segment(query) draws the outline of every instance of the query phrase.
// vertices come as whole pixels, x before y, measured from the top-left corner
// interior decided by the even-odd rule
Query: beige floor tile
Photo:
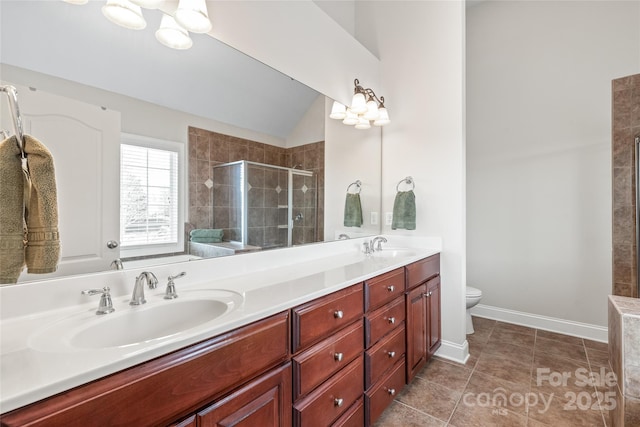
[[[515,383],[511,382],[475,371],[472,375],[467,386],[462,395],[462,399],[459,404],[460,405],[479,403],[486,404],[490,403],[490,406],[495,409],[503,408],[522,415],[526,415],[526,400],[529,390],[529,386],[525,384]]]
[[[583,339],[581,338],[566,335],[548,331],[541,330],[537,330],[536,338],[542,338],[559,341],[570,344],[574,345],[583,346]]]
[[[440,359],[433,359],[419,372],[415,376],[443,386],[455,391],[462,392],[464,389],[471,374],[472,370],[463,365],[452,362],[447,362]]]
[[[446,422],[450,417],[461,395],[461,392],[455,391],[441,385],[417,377],[397,396],[396,400],[431,416]]]
[[[528,335],[535,335],[536,329],[524,326],[503,322],[498,321],[495,326],[493,330],[507,330]]]
[[[511,412],[505,409],[498,410],[487,407],[479,406],[458,405],[449,423],[448,427],[525,427],[527,422],[527,417],[522,415]]]
[[[594,349],[599,351],[608,352],[608,343],[599,342],[586,339],[583,339],[584,344],[587,349]]]
[[[583,345],[575,345],[545,338],[536,338],[535,350],[537,354],[539,352],[548,354],[553,356],[575,360],[587,362],[587,358],[585,349]]]
[[[575,399],[566,400],[556,395],[555,396],[545,395],[545,401],[540,403],[536,406],[529,408],[529,418],[539,422],[551,426],[574,427],[599,427],[604,426],[604,422],[603,417],[598,405],[597,398],[593,399],[594,396],[585,397],[579,396]]]
[[[447,424],[415,409],[394,401],[382,414],[373,427],[443,427]]]
[[[514,360],[495,355],[482,353],[475,367],[475,371],[479,372],[513,382],[523,384],[529,384],[532,363],[529,362]]]
[[[507,344],[523,346],[529,348],[533,348],[535,343],[535,334],[524,334],[513,330],[503,329],[499,329],[497,326],[492,332],[488,342],[488,344],[498,342],[509,343]]]
[[[501,356],[512,359],[524,361],[529,363],[533,361],[533,356],[534,354],[533,347],[521,346],[499,341],[492,341],[483,346],[482,354],[491,354]]]
[[[597,370],[598,367],[603,367],[607,368],[610,366],[609,359],[609,353],[590,348],[586,348],[586,352],[589,363],[592,369]]]

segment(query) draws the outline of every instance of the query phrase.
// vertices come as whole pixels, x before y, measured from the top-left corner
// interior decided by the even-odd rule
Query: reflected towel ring
[[[399,187],[402,183],[411,184],[411,190],[415,189],[415,183],[412,177],[410,176],[409,176],[399,181],[396,187],[396,191],[400,191],[399,188]]]
[[[355,185],[357,187],[357,191],[354,193],[352,194],[359,194],[361,191],[362,183],[360,180],[356,180],[356,181],[350,184],[349,185],[347,188],[347,194],[351,188],[351,187]]]

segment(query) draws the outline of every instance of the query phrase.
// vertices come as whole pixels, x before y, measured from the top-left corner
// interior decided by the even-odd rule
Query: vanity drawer
[[[365,389],[368,389],[373,384],[388,370],[399,360],[403,359],[405,354],[405,325],[403,324],[386,337],[381,340],[365,353]]]
[[[400,297],[370,314],[365,317],[365,347],[368,348],[374,344],[404,321],[405,317],[405,310],[404,297]]]
[[[391,404],[395,397],[403,388],[405,384],[405,365],[404,361],[399,361],[387,375],[372,387],[369,391],[365,392],[365,412],[367,419],[366,425],[373,425],[385,409]]]
[[[364,422],[365,417],[364,412],[364,399],[361,397],[358,401],[351,406],[342,416],[331,425],[331,427],[361,427],[365,425]]]
[[[325,426],[329,425],[349,409],[354,402],[362,396],[364,376],[363,371],[363,356],[360,356],[307,396],[296,403],[293,408],[294,426],[298,427],[307,426]]]
[[[363,287],[361,283],[294,308],[292,312],[293,332],[292,343],[293,349],[291,353],[295,353],[328,336],[363,316]]]
[[[440,270],[440,254],[436,254],[434,255],[413,263],[405,267],[406,271],[406,276],[407,290],[412,288],[429,279],[439,274]]]
[[[302,396],[307,394],[363,352],[363,324],[361,320],[351,325],[327,339],[313,346],[309,349],[299,354],[293,358],[293,396],[295,400]]]
[[[364,290],[365,294],[365,311],[373,310],[381,306],[399,296],[403,294],[405,290],[405,275],[404,268],[399,268],[390,272],[381,275],[366,281]]]

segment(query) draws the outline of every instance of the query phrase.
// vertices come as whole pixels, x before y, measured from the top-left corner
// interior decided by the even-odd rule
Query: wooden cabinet
[[[258,376],[270,368],[289,361],[289,312],[287,311],[120,372],[2,415],[2,426],[59,426],[152,425],[166,425],[189,416],[205,405],[215,401],[240,385]]]
[[[293,383],[293,421],[295,426],[328,426],[335,422],[339,425],[350,425],[357,417],[357,413],[348,416],[355,403],[362,398],[364,378],[363,344],[364,340],[363,311],[363,283],[356,285],[315,300],[292,309]]]
[[[392,401],[396,393],[402,389],[405,383],[405,323],[406,313],[404,293],[406,288],[404,268],[399,268],[365,282],[365,305],[368,309],[365,316],[365,422],[366,426],[373,425],[382,412]]]
[[[407,280],[406,307],[407,311],[406,330],[406,343],[407,347],[406,368],[407,382],[411,381],[415,375],[426,363],[441,345],[441,328],[439,254],[406,266]]]
[[[246,427],[285,427],[291,425],[291,363],[286,364],[262,376],[204,409],[197,412],[196,416],[197,422],[197,427],[214,427],[223,426]]]
[[[2,415],[1,426],[97,425],[169,425],[173,427],[241,426],[314,426],[359,427],[372,425],[404,386],[439,347],[441,340],[439,254],[397,269],[251,324]]]

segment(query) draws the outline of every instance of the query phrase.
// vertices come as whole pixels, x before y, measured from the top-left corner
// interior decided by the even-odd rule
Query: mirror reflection
[[[55,156],[58,189],[62,259],[55,275],[21,275],[20,282],[118,268],[120,259],[125,268],[333,240],[341,234],[355,236],[379,233],[379,224],[370,222],[371,212],[379,213],[380,187],[380,159],[375,155],[364,165],[356,164],[361,152],[380,153],[380,133],[363,133],[325,122],[330,99],[206,35],[195,35],[193,49],[178,52],[158,44],[153,34],[162,14],[144,11],[149,27],[141,32],[116,27],[101,16],[99,1],[79,7],[62,2],[38,1],[2,1],[0,69],[3,83],[17,85],[26,132],[42,139]],[[148,159],[163,153],[176,153],[176,163],[163,178],[156,168],[147,168],[147,181],[126,179],[136,175],[121,157],[125,144],[143,148]],[[364,181],[361,195],[365,220],[361,227],[344,227],[343,220],[346,187],[358,178]],[[210,248],[195,248],[190,241],[207,230],[222,230],[222,242],[202,242]],[[12,131],[2,98],[2,128]],[[123,196],[130,190],[130,200]]]

